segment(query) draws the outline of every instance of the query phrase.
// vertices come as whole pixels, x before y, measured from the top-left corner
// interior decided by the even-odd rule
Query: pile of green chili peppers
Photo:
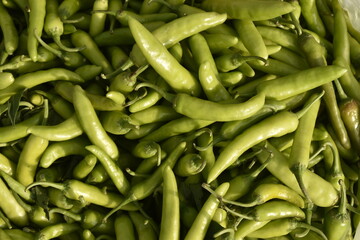
[[[72,240],[130,240],[134,239],[189,240],[214,239],[243,240],[267,239],[276,240],[352,240],[360,220],[360,33],[352,26],[348,15],[337,0],[48,0],[0,0],[0,240],[45,240],[49,239]]]

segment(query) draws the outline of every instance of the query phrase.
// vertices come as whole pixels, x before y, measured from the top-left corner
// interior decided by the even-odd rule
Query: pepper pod
[[[357,151],[358,155],[360,155],[360,103],[356,100],[352,98],[349,98],[340,103],[340,107],[339,105],[341,116],[342,118],[349,135],[352,147]]]

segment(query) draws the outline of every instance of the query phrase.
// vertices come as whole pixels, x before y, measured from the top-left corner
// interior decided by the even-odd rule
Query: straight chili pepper
[[[211,194],[203,205],[201,209],[195,219],[191,227],[186,234],[184,238],[185,240],[189,240],[204,239],[204,238],[209,227],[210,222],[220,202],[217,196]],[[218,187],[216,188],[215,193],[220,196],[221,196],[225,195],[229,187],[229,183],[225,182]]]
[[[27,45],[28,53],[32,61],[36,62],[38,59],[37,50],[38,46],[38,42],[35,36],[35,34],[39,36],[40,36],[43,30],[45,17],[46,13],[46,0],[29,0],[29,21],[28,32]]]
[[[180,207],[177,182],[174,174],[169,165],[163,171],[163,201],[161,222],[161,226],[160,230],[159,239],[171,239],[176,240],[180,238]]]
[[[115,227],[115,234],[117,239],[120,240],[134,240],[136,239],[135,236],[134,226],[128,214],[124,213],[121,214],[115,218],[115,223],[114,221]]]
[[[105,74],[107,74],[113,72],[113,69],[107,58],[104,55],[96,44],[93,38],[86,32],[82,30],[78,30],[72,34],[71,35],[71,41],[75,47],[82,48],[83,48],[80,52],[92,63],[94,64],[102,67]]]
[[[339,78],[340,83],[347,95],[356,99],[360,102],[360,85],[352,73],[350,69],[350,56],[349,43],[346,23],[344,10],[338,0],[331,1],[334,14],[334,34],[333,39],[334,51],[333,56],[334,54],[334,59],[333,64],[344,67],[348,70],[343,76]]]
[[[288,13],[294,10],[294,6],[289,3],[285,2],[267,1],[250,1],[252,2],[244,1],[227,1],[219,2],[215,0],[206,0],[201,3],[201,8],[208,11],[215,11],[227,14],[229,19],[240,19],[261,20],[271,19]]]
[[[14,22],[6,8],[4,7],[3,3],[0,3],[0,25],[3,35],[3,39],[6,53],[10,55],[11,55],[17,50],[19,43],[18,31],[14,23]]]
[[[335,131],[344,146],[349,147],[349,137],[343,122],[341,119],[340,113],[336,97],[334,87],[332,82],[323,85],[322,88],[325,92],[323,98],[328,111],[329,116]],[[299,47],[305,55],[305,57],[310,66],[314,67],[319,66],[323,66],[327,65],[326,56],[326,50],[321,44],[317,42],[313,35],[303,31],[303,32],[298,38]]]

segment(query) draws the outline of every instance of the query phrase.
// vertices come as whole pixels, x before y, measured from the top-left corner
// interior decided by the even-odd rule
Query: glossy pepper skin
[[[339,107],[342,119],[347,130],[350,138],[352,147],[356,150],[359,155],[360,153],[360,105],[358,101],[354,99],[348,99],[342,102],[341,102]]]

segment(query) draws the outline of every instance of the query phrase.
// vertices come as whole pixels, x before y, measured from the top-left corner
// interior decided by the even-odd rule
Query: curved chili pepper
[[[338,194],[335,188],[327,181],[318,175],[314,173],[309,170],[306,170],[303,176],[303,179],[305,187],[308,191],[311,200],[315,205],[320,206],[325,206],[329,207],[334,206],[338,200]],[[288,161],[286,157],[268,142],[266,142],[266,147],[272,155],[272,159],[267,166],[267,169],[282,182],[298,193],[302,195],[303,194],[294,175],[291,171],[288,165]],[[261,163],[268,159],[269,155],[266,151],[261,151],[257,156]]]
[[[99,147],[95,145],[89,145],[91,146],[86,146],[85,149],[89,151],[96,156],[103,166],[110,177],[117,188],[122,194],[126,195],[130,189],[130,184],[122,171],[110,156],[103,150]]]
[[[287,111],[283,111],[267,118],[260,122],[252,126],[246,130],[241,134],[231,141],[231,142],[220,154],[217,160],[211,170],[210,170],[207,182],[211,182],[225,170],[233,163],[234,163],[239,156],[247,150],[252,147],[264,140],[271,137],[275,136],[279,137],[293,131],[297,128],[298,124],[298,119],[296,114]],[[287,122],[287,126],[284,126],[283,121]],[[253,141],[249,140],[253,139]]]
[[[20,226],[27,226],[29,223],[29,219],[25,210],[16,200],[2,179],[0,179],[0,192],[2,201],[0,201],[0,207],[6,216],[14,223]]]
[[[157,233],[156,233],[154,228],[150,222],[150,220],[148,219],[140,213],[135,211],[133,211],[128,213],[133,223],[136,230],[137,234],[139,240],[154,240],[158,239]]]
[[[322,236],[322,239],[327,239],[324,233],[320,230],[316,228],[315,227],[299,221],[294,218],[287,218],[283,219],[279,219],[271,221],[267,224],[261,228],[253,232],[248,235],[250,237],[256,237],[267,238],[278,237],[283,236],[298,228],[303,228],[311,230]]]
[[[92,105],[85,92],[79,85],[74,87],[73,99],[75,111],[79,121],[84,131],[87,135],[92,143],[100,147],[113,159],[117,159],[119,155],[118,147],[109,135],[105,131],[101,124],[99,119]]]
[[[106,193],[96,186],[87,184],[77,180],[71,179],[73,180],[68,180],[62,183],[44,182],[35,182],[27,186],[27,190],[31,188],[38,185],[45,187],[52,187],[63,191],[65,196],[71,199],[88,202],[108,208],[112,208],[117,206],[123,201],[123,197],[118,194],[110,192]],[[122,206],[123,209],[138,209],[134,205],[130,204],[126,206]]]
[[[49,141],[64,141],[72,139],[78,137],[82,135],[83,131],[77,118],[75,114],[72,115],[72,116],[60,123],[56,125],[49,126],[41,125],[37,125],[29,127],[27,131],[29,133],[40,138],[45,139]]]

